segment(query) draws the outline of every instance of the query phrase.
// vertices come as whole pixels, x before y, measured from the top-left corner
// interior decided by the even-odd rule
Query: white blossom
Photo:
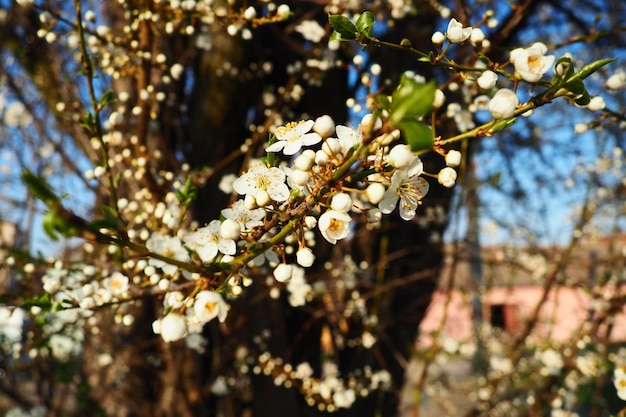
[[[170,237],[154,232],[152,234],[146,243],[146,247],[150,250],[156,253],[169,258],[183,262],[188,262],[190,258],[189,254],[178,237]],[[162,260],[150,258],[149,263],[150,265],[161,268],[165,274],[172,275],[176,273],[178,269],[177,265],[170,264]]]
[[[555,55],[544,55],[547,51],[546,45],[540,42],[537,42],[527,48],[516,48],[510,52],[510,61],[515,65],[515,70],[525,81],[532,82],[539,81],[543,76],[551,67],[555,60]]]
[[[218,293],[213,291],[203,290],[196,294],[193,306],[193,310],[197,319],[202,323],[206,323],[216,318],[222,323],[227,319],[228,307],[222,296]]]
[[[258,206],[265,206],[261,202],[259,197],[268,197],[276,201],[281,202],[286,201],[289,197],[289,189],[285,183],[286,179],[286,175],[281,169],[274,167],[268,168],[260,162],[251,166],[250,170],[242,175],[233,182],[233,187],[238,194],[243,195],[251,195],[256,198]]]
[[[323,213],[320,217],[317,224],[320,231],[325,239],[332,244],[336,244],[337,241],[346,238],[350,231],[350,227],[351,217],[345,212],[337,211],[331,209]]]
[[[420,205],[423,198],[427,193],[429,189],[429,184],[424,178],[420,177],[423,171],[423,165],[419,157],[415,156],[411,164],[405,169],[396,170],[391,178],[391,184],[387,190],[383,199],[379,204],[379,208],[382,213],[387,214],[391,213],[395,208],[399,199],[399,212],[402,219],[409,221],[415,216],[417,207]]]
[[[317,21],[313,20],[304,20],[298,24],[295,28],[296,32],[300,33],[306,40],[316,43],[321,41],[325,35],[326,31]]]
[[[463,27],[463,25],[454,18],[452,18],[449,23],[447,29],[446,33],[446,37],[453,43],[459,43],[464,41],[469,38],[472,32],[472,27]]]
[[[314,120],[306,120],[308,121],[291,122],[276,129],[275,134],[277,141],[266,148],[266,152],[278,152],[282,150],[285,155],[292,155],[298,152],[302,146],[309,146],[319,143],[322,139],[318,133],[313,132],[309,132],[314,124]]]
[[[208,225],[186,235],[184,238],[185,245],[192,250],[196,252],[201,260],[206,263],[210,262],[217,256],[218,252],[227,255],[234,255],[236,252],[236,244],[234,240],[223,238],[221,232],[221,222],[218,220],[213,220]]]

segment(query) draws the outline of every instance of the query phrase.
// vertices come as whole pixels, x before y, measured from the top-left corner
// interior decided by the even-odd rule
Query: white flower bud
[[[300,155],[296,158],[294,162],[294,166],[299,170],[304,171],[309,171],[315,163],[315,153],[312,149],[307,149]]]
[[[223,239],[234,240],[238,240],[240,236],[241,230],[241,225],[236,221],[232,219],[225,219],[220,226],[220,234]]]
[[[184,67],[181,64],[177,63],[171,67],[170,72],[171,76],[176,80],[179,80],[181,76],[184,71]]]
[[[457,173],[453,168],[449,167],[445,167],[439,172],[437,177],[440,184],[447,188],[450,188],[454,186],[457,177]]]
[[[169,288],[171,284],[170,280],[163,278],[158,282],[158,284],[157,285],[160,291],[165,291]]]
[[[479,78],[477,79],[477,83],[481,89],[483,89],[487,90],[493,88],[496,84],[498,77],[498,76],[495,72],[488,70],[483,72]]]
[[[386,190],[384,186],[380,183],[372,183],[367,187],[366,192],[366,196],[371,204],[375,205],[379,203],[383,198]]]
[[[445,36],[442,32],[438,31],[437,31],[432,35],[431,39],[432,43],[436,45],[442,45],[445,40]]]
[[[255,197],[257,205],[260,207],[264,207],[270,204],[271,202],[271,198],[268,193],[268,192],[262,189],[258,190]]]
[[[435,91],[435,95],[433,103],[433,108],[437,109],[441,107],[445,102],[446,97],[442,90],[438,89]]]
[[[286,4],[281,4],[277,9],[276,15],[279,17],[283,18],[287,18],[291,12],[290,7]]]
[[[309,181],[311,176],[309,172],[297,169],[292,171],[291,175],[291,179],[295,184],[299,186],[303,186],[307,184]]]
[[[483,31],[479,28],[472,28],[471,34],[470,37],[470,42],[475,45],[483,42],[485,38],[485,35]]]
[[[258,205],[255,197],[250,194],[247,194],[244,199],[244,207],[249,210],[252,210],[258,208]]]
[[[413,159],[414,155],[409,146],[407,145],[398,145],[391,149],[388,155],[390,164],[399,169],[406,167],[410,164]]]
[[[606,104],[604,100],[601,96],[594,96],[596,97],[592,97],[588,105],[588,109],[592,111],[596,111],[603,110],[606,106]]]
[[[324,151],[320,150],[316,152],[315,161],[315,163],[321,166],[328,165],[330,162],[330,158]]]
[[[626,86],[626,73],[618,73],[614,74],[608,78],[605,84],[608,89],[615,90],[624,87],[625,84]]]
[[[311,249],[307,247],[303,247],[298,250],[296,254],[296,259],[298,264],[303,267],[309,267],[313,265],[315,259],[315,255]]]
[[[462,156],[460,151],[455,150],[451,150],[446,154],[445,161],[447,166],[450,167],[456,167],[460,165]]]
[[[333,196],[331,200],[331,206],[330,204],[331,209],[342,212],[347,212],[351,210],[352,206],[352,199],[349,194],[343,193],[338,193]]]
[[[307,229],[311,230],[312,229],[316,226],[317,222],[317,219],[313,216],[306,216],[304,220],[305,225]]]
[[[246,20],[250,20],[254,19],[257,15],[256,9],[252,6],[250,6],[244,11],[243,15]]]
[[[175,341],[179,340],[186,336],[187,332],[187,326],[184,319],[182,315],[174,313],[169,314],[160,320],[159,331],[164,341],[169,343]],[[153,323],[153,329],[156,327]]]
[[[322,151],[324,151],[329,157],[333,157],[336,155],[340,155],[342,151],[342,149],[341,142],[336,138],[328,138],[322,145]]]
[[[490,101],[488,107],[492,115],[496,119],[505,119],[513,116],[518,104],[518,99],[514,91],[507,89],[499,89]]]
[[[293,266],[289,264],[281,263],[275,269],[273,273],[273,274],[275,278],[278,282],[285,282],[292,278],[293,270]]]
[[[362,126],[371,126],[373,122],[372,130],[377,130],[381,128],[383,124],[382,120],[380,117],[376,117],[374,121],[371,119],[375,116],[371,113],[366,113],[362,118],[360,122],[361,127]]]
[[[335,130],[335,124],[331,116],[327,115],[324,115],[317,118],[313,126],[313,131],[317,133],[323,137],[327,137],[333,134]]]
[[[382,212],[377,208],[373,208],[369,210],[368,209],[366,216],[367,222],[372,224],[379,223],[382,219]]]
[[[588,130],[588,125],[585,123],[582,122],[575,124],[574,129],[575,133],[579,134],[583,134],[584,133]]]

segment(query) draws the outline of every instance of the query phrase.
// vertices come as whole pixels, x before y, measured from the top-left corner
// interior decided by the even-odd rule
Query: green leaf
[[[268,152],[266,156],[262,157],[262,161],[266,167],[272,167],[276,165],[277,161],[276,153],[272,152]],[[268,146],[269,146],[276,142],[277,140],[276,136],[274,134],[270,134],[268,140]]]
[[[391,107],[391,103],[388,96],[385,94],[379,94],[376,96],[376,100],[377,104],[381,109],[389,111]]]
[[[582,80],[586,78],[595,72],[602,67],[608,64],[617,60],[617,58],[608,58],[593,62],[583,67],[570,78],[567,80],[568,82],[574,79],[578,79]]]
[[[93,116],[89,111],[87,114],[80,119],[80,125],[85,128],[89,129],[93,129],[95,126],[95,120]]]
[[[102,96],[99,101],[100,106],[104,106],[114,101],[114,94],[113,90],[107,90]]]
[[[571,58],[566,56],[559,58],[556,62],[554,66],[554,73],[555,75],[552,81],[552,86],[559,85],[561,80],[566,80],[570,78],[574,75],[574,65]],[[558,75],[558,68],[565,68],[565,73],[561,75]]]
[[[591,99],[587,91],[585,91],[585,92],[574,100],[577,105],[581,106],[585,106],[589,104]]]
[[[420,83],[407,76],[403,76],[399,86],[392,95],[392,99],[390,112],[391,112],[389,121],[392,126],[397,126],[406,119],[411,120],[422,116],[431,111],[437,86],[434,80],[426,84]]]
[[[24,170],[22,173],[21,178],[33,196],[43,202],[46,206],[52,210],[56,209],[61,206],[60,200],[48,183],[42,178],[36,176],[28,170]]]
[[[42,226],[46,234],[50,239],[54,241],[58,241],[57,229],[56,225],[57,219],[56,214],[52,212],[47,212],[44,216],[42,222]]]
[[[45,293],[40,295],[29,300],[25,300],[21,305],[22,308],[29,308],[35,306],[37,306],[41,308],[45,311],[50,309],[52,305],[50,294]]]
[[[576,97],[583,95],[587,92],[584,84],[582,80],[580,79],[572,79],[563,84],[561,88],[568,90],[570,93]]]
[[[517,120],[516,118],[511,118],[513,119],[505,119],[497,120],[494,124],[489,130],[490,133],[494,133],[505,129],[515,124]]]
[[[103,218],[92,223],[92,227],[93,226],[99,229],[102,228],[119,231],[123,229],[123,226],[117,214],[113,208],[106,206],[101,207]]]
[[[375,17],[371,12],[367,11],[361,14],[358,18],[356,22],[356,27],[359,33],[368,38],[372,38],[372,29],[375,22]]]
[[[331,40],[337,40],[344,41],[355,40],[357,36],[356,35],[359,31],[355,25],[347,18],[343,16],[339,15],[329,15],[329,21],[334,30],[333,34],[331,36]]]
[[[398,126],[401,130],[412,151],[416,152],[431,149],[434,143],[434,138],[432,130],[430,127],[421,122],[413,120],[405,120],[400,122]]]

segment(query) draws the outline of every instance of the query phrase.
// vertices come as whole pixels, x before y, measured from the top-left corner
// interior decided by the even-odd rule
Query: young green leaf
[[[357,36],[355,35],[359,32],[357,28],[349,19],[344,16],[338,15],[329,15],[329,21],[334,30],[333,34],[331,35],[331,39],[335,40],[346,41],[355,40]]]
[[[396,126],[402,121],[407,120],[411,120],[424,115],[431,110],[434,100],[437,87],[435,82],[432,81],[426,84],[420,83],[409,77],[403,76],[400,85],[392,95],[391,108],[391,112],[389,121],[391,125]]]
[[[356,27],[359,33],[364,36],[368,38],[372,38],[372,29],[375,22],[375,17],[371,12],[367,11],[361,14],[358,18],[356,22]]]
[[[602,67],[612,62],[616,61],[617,58],[608,58],[596,61],[595,61],[585,66],[575,73],[572,77],[568,79],[568,81],[572,80],[577,79],[583,80],[595,72]]]
[[[432,129],[428,126],[421,122],[413,120],[402,120],[398,126],[401,130],[406,140],[412,151],[416,152],[431,149],[434,143],[434,139]]]
[[[113,90],[107,90],[102,96],[99,101],[99,106],[104,106],[114,101],[114,94]]]

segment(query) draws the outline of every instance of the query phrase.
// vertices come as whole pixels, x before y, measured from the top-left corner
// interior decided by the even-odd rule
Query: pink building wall
[[[567,340],[574,336],[588,319],[588,313],[592,300],[591,296],[580,288],[556,287],[550,293],[540,312],[539,321],[532,332],[533,336],[558,342]],[[460,341],[469,339],[472,335],[471,304],[470,295],[459,290],[452,290],[450,301],[444,292],[437,292],[434,296],[426,316],[420,325],[420,333],[424,336],[441,328],[443,334]],[[522,328],[526,318],[532,315],[542,296],[544,289],[538,286],[526,286],[509,288],[493,288],[486,293],[483,299],[483,318],[489,322],[490,305],[506,306],[507,318],[507,329],[514,333]],[[615,319],[610,341],[626,341],[626,307]],[[441,326],[445,310],[447,310],[446,322]],[[622,294],[626,293],[626,287],[621,287]]]

